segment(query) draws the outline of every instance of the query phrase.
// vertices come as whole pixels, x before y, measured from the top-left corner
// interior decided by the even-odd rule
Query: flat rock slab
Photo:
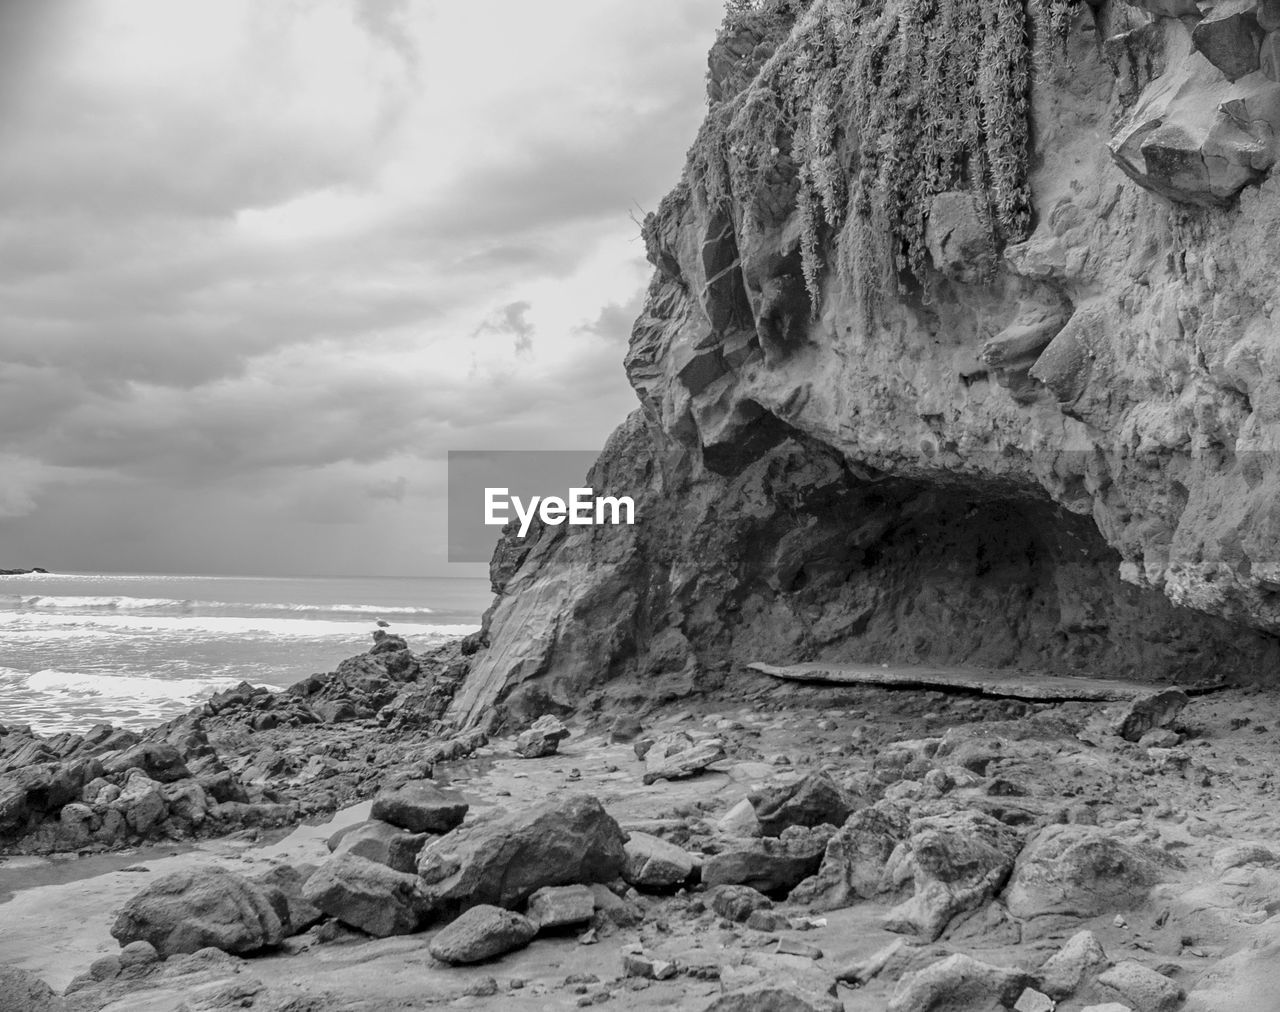
[[[785,680],[847,685],[875,685],[893,688],[920,688],[972,692],[988,696],[1041,701],[1123,701],[1150,694],[1162,687],[1157,685],[1092,678],[1038,675],[1009,671],[990,671],[970,668],[899,665],[884,667],[877,665],[808,663],[792,665],[773,665],[757,662],[746,665],[748,669]],[[1190,695],[1202,694],[1219,687],[1215,685],[1178,687]]]

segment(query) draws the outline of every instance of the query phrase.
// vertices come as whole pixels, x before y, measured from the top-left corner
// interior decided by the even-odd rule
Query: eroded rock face
[[[460,910],[479,904],[513,908],[520,905],[541,887],[614,881],[626,865],[625,834],[595,798],[581,795],[493,817],[459,828],[427,845],[418,858],[423,889],[433,904],[447,911]]]
[[[1171,858],[1154,848],[1124,843],[1098,827],[1083,825],[1053,825],[1040,830],[1019,855],[1004,898],[1010,912],[1021,918],[1085,918],[1141,904],[1152,886],[1175,874]]]
[[[816,0],[816,17],[755,22],[746,14],[715,49],[708,118],[684,177],[644,225],[654,275],[625,363],[642,408],[612,436],[589,479],[592,487],[638,496],[636,526],[542,529],[499,550],[481,651],[449,714],[474,723],[499,699],[525,721],[623,677],[641,680],[652,699],[717,682],[745,660],[919,660],[1187,681],[1212,677],[1263,677],[1276,666],[1280,611],[1280,472],[1273,449],[1280,430],[1280,332],[1273,321],[1280,186],[1271,175],[1280,109],[1270,8],[1163,0],[1080,9],[1059,57],[1012,67],[991,47],[979,59],[1031,78],[1023,149],[1013,122],[1005,166],[1030,165],[1011,191],[990,194],[995,213],[954,180],[915,200],[862,177],[858,131],[822,134],[869,81],[857,33],[831,34],[846,12],[842,0]],[[902,243],[882,278],[867,255],[892,211]],[[891,41],[899,6],[890,0],[866,13]],[[833,68],[821,94],[805,92],[806,67]],[[799,120],[769,113],[783,91]]]
[[[117,917],[110,932],[124,946],[137,941],[148,941],[163,956],[195,952],[209,946],[231,953],[248,952],[279,944],[286,930],[264,887],[235,873],[216,867],[191,868],[161,877],[133,897]]]
[[[379,937],[410,933],[415,930],[430,907],[417,875],[398,872],[385,865],[351,853],[338,853],[323,864],[308,878],[303,888],[303,897],[317,908],[351,926]]]

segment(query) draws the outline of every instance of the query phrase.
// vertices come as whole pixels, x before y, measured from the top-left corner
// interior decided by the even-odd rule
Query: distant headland
[[[45,574],[49,571],[43,568],[36,567],[27,569],[0,569],[0,576],[10,576],[34,574]]]

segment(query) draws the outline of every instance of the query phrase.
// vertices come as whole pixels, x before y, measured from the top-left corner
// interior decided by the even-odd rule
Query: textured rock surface
[[[457,791],[440,788],[427,779],[405,784],[392,790],[381,793],[375,798],[371,812],[373,818],[415,833],[429,832],[445,833],[461,824],[470,806]]]
[[[1154,848],[1124,843],[1099,828],[1085,825],[1058,825],[1046,827],[1034,836],[1019,855],[1004,898],[1012,914],[1027,919],[1051,915],[1071,917],[1089,917],[1140,904],[1152,886],[1174,874],[1169,857]]]
[[[384,865],[350,853],[336,854],[309,877],[303,889],[303,897],[317,908],[351,926],[379,937],[409,933],[415,930],[429,907],[416,875],[397,872]]]
[[[61,1012],[67,1007],[62,999],[42,980],[33,974],[19,968],[0,965],[0,1012]]]
[[[692,857],[681,847],[647,833],[632,831],[625,847],[628,862],[621,873],[626,882],[639,888],[667,888],[676,886],[686,881],[692,873],[694,865]]]
[[[162,956],[194,952],[206,947],[214,947],[230,953],[247,952],[278,944],[284,938],[285,928],[263,887],[237,874],[215,867],[204,867],[177,872],[157,880],[130,899],[113,924],[110,932],[124,947],[139,940],[151,943]]]
[[[625,834],[594,797],[579,795],[518,811],[501,814],[459,829],[428,844],[419,857],[419,871],[425,888],[433,903],[447,910],[459,910],[482,903],[514,909],[543,886],[608,882],[617,878],[626,863]]]
[[[467,910],[434,936],[428,946],[432,956],[447,963],[466,964],[484,961],[528,944],[538,931],[530,920],[512,911],[488,905],[477,905]]]
[[[654,699],[714,683],[745,662],[924,660],[1154,680],[1263,677],[1276,666],[1280,611],[1280,473],[1273,450],[1280,425],[1280,348],[1272,298],[1280,186],[1270,175],[1280,87],[1258,69],[1233,80],[1192,44],[1202,10],[1183,0],[1071,8],[1060,55],[1033,61],[1026,122],[1010,129],[1027,129],[1024,187],[1027,209],[1004,208],[985,267],[964,185],[941,181],[926,203],[894,205],[893,174],[859,176],[857,134],[826,129],[856,105],[869,26],[881,25],[888,53],[912,6],[900,0],[873,6],[862,31],[839,32],[852,4],[820,0],[809,17],[743,17],[712,51],[708,118],[683,178],[644,226],[655,273],[625,363],[642,408],[612,436],[588,481],[594,488],[638,496],[636,526],[542,529],[500,547],[492,570],[496,594],[471,675],[454,699],[452,716],[475,722],[500,698],[523,720],[612,680],[641,679]],[[884,233],[875,215],[893,212],[917,230],[896,250],[910,270],[883,279],[866,269],[864,247]],[[1204,51],[1228,52],[1268,19],[1247,3],[1231,25],[1199,29]],[[915,172],[926,154],[910,146],[921,124],[906,121],[904,167]]]

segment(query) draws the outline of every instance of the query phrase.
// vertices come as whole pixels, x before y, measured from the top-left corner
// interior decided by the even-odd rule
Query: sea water
[[[419,650],[444,638],[473,632],[492,597],[486,580],[459,578],[288,578],[96,574],[0,575],[0,724],[31,724],[38,732],[81,731],[101,721],[136,729],[181,714],[215,692],[245,681],[277,689],[313,673],[333,670],[341,659],[367,650],[380,620]]]

